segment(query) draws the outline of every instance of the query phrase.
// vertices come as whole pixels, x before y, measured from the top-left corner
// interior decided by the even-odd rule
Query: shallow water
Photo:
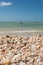
[[[0,22],[0,30],[43,30],[43,22]]]

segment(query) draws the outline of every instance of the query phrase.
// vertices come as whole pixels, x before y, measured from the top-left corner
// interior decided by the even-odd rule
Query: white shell
[[[18,64],[21,65],[26,65],[24,61],[23,63],[22,61]]]

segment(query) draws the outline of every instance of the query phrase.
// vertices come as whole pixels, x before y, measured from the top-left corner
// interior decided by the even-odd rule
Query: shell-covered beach
[[[39,35],[31,36],[10,36],[6,35],[8,36],[0,36],[0,65],[43,65],[43,36]]]
[[[8,22],[10,23],[6,22],[7,23],[3,22],[0,22],[0,65],[43,65],[43,22],[39,23],[41,22],[22,22],[24,23],[16,22]]]

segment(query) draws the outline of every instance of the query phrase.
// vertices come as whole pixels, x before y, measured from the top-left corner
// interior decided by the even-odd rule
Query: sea
[[[1,31],[6,30],[43,30],[43,22],[0,22],[0,30],[3,30]]]

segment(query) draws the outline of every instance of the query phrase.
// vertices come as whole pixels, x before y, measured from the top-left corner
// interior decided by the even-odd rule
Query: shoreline
[[[16,35],[27,36],[39,35],[39,34],[43,36],[43,30],[7,30],[1,31],[0,29],[0,36],[6,36],[7,35],[11,36]]]

